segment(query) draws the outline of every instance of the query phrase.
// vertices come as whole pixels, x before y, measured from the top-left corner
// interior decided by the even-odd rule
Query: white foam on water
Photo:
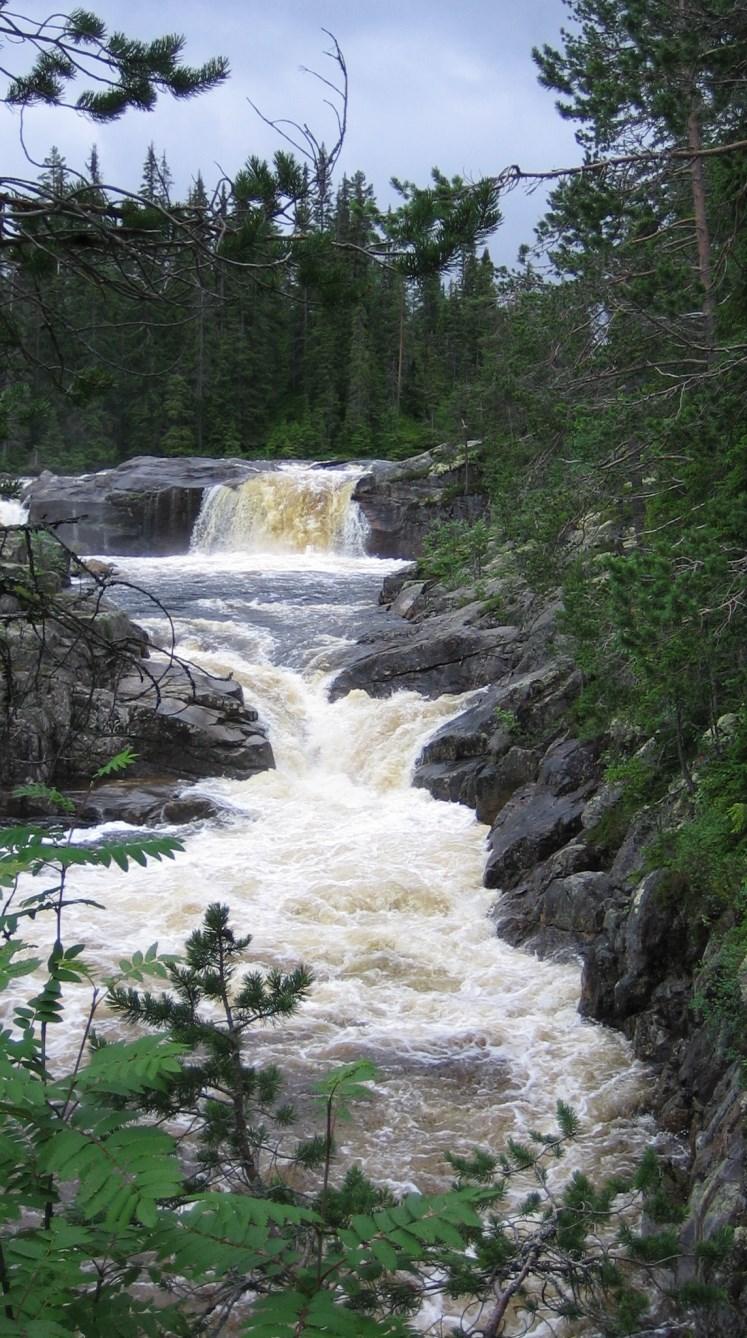
[[[496,939],[489,916],[493,895],[481,885],[486,831],[462,805],[442,803],[408,784],[412,766],[425,738],[464,706],[460,698],[428,700],[408,692],[377,701],[358,691],[330,704],[322,683],[266,661],[247,664],[233,651],[202,657],[211,673],[231,670],[251,683],[251,698],[269,724],[279,768],[246,780],[212,779],[196,787],[230,807],[219,827],[202,825],[188,836],[186,854],[143,871],[81,870],[75,884],[108,906],[100,926],[105,942],[92,950],[100,967],[111,967],[113,942],[120,955],[158,940],[172,951],[178,949],[209,903],[219,898],[231,907],[238,931],[253,933],[252,962],[287,968],[303,960],[315,969],[316,986],[296,1018],[258,1038],[257,1056],[280,1063],[295,1086],[313,1083],[322,1069],[364,1055],[374,1058],[384,1073],[374,1101],[360,1111],[346,1139],[347,1155],[363,1157],[372,1174],[429,1188],[445,1182],[444,1152],[476,1145],[500,1147],[507,1134],[550,1124],[558,1097],[576,1107],[590,1136],[577,1153],[582,1163],[620,1165],[642,1141],[634,1121],[643,1076],[622,1037],[578,1018],[579,967],[538,961]],[[92,941],[91,911],[71,910],[68,931]]]
[[[579,966],[536,960],[498,940],[489,915],[494,895],[482,886],[487,829],[462,805],[439,802],[410,784],[414,762],[426,739],[464,706],[468,698],[427,699],[406,691],[378,701],[357,690],[333,703],[325,696],[325,644],[343,639],[321,637],[305,674],[275,662],[275,640],[252,620],[250,603],[241,617],[234,610],[232,580],[248,572],[321,573],[319,600],[330,598],[326,577],[388,572],[399,564],[331,552],[255,554],[234,551],[159,559],[116,559],[128,579],[155,586],[179,573],[202,577],[193,613],[179,609],[177,648],[214,674],[234,675],[268,727],[278,767],[247,780],[211,778],[193,788],[226,806],[219,824],[198,823],[187,835],[184,855],[127,874],[96,868],[75,870],[75,888],[107,905],[104,913],[71,907],[65,936],[86,941],[97,968],[109,970],[118,957],[159,940],[163,949],[178,950],[211,901],[228,903],[237,931],[254,935],[247,964],[287,969],[302,961],[314,968],[315,985],[296,1017],[256,1035],[256,1062],[278,1062],[294,1096],[307,1092],[326,1068],[361,1057],[374,1058],[381,1072],[372,1101],[356,1106],[354,1121],[341,1132],[340,1165],[360,1158],[371,1176],[399,1188],[434,1189],[450,1182],[443,1154],[479,1146],[501,1150],[507,1135],[551,1127],[559,1097],[577,1109],[586,1132],[564,1165],[600,1172],[628,1170],[651,1134],[638,1113],[646,1079],[623,1037],[578,1017]],[[274,586],[272,610],[295,622],[304,612],[289,582],[282,599]]]
[[[0,497],[0,526],[11,526],[22,525],[26,523],[28,518],[28,508],[26,504],[18,500]]]

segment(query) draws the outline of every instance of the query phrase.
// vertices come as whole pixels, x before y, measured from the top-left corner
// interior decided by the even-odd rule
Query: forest
[[[567,727],[598,743],[619,798],[607,818],[609,842],[644,806],[665,804],[668,820],[647,857],[706,938],[693,1007],[718,1052],[745,1072],[747,845],[747,9],[731,0],[568,0],[562,41],[533,51],[538,77],[577,132],[581,165],[532,173],[497,163],[495,176],[475,183],[433,171],[429,183],[394,182],[398,205],[381,209],[363,172],[338,173],[347,109],[345,56],[334,38],[330,50],[340,139],[328,150],[305,125],[269,162],[251,156],[233,177],[207,184],[199,173],[182,201],[156,138],[146,149],[137,192],[111,187],[94,142],[86,165],[69,165],[52,145],[38,177],[0,182],[0,466],[7,477],[99,470],[138,455],[326,460],[405,459],[443,443],[473,443],[487,518],[434,529],[418,570],[423,579],[474,588],[500,550],[535,592],[562,591],[561,634],[582,675]],[[451,1192],[395,1201],[353,1167],[334,1185],[330,1170],[337,1113],[361,1098],[373,1072],[363,1061],[319,1081],[321,1132],[293,1144],[297,1182],[274,1182],[257,1163],[276,1158],[290,1120],[276,1072],[251,1068],[240,1048],[250,1026],[294,1012],[312,984],[303,972],[237,975],[243,940],[217,902],[188,940],[182,964],[145,947],[104,983],[112,1009],[144,1030],[137,1041],[98,1042],[92,1008],[73,1072],[53,1078],[45,1044],[65,987],[85,977],[80,947],[56,938],[46,983],[3,1035],[0,1170],[6,1191],[0,1235],[0,1334],[45,1338],[62,1334],[221,1333],[249,1290],[256,1304],[240,1332],[262,1335],[406,1335],[421,1302],[436,1293],[477,1298],[481,1311],[447,1332],[488,1337],[531,1330],[537,1303],[522,1284],[533,1272],[551,1314],[594,1335],[737,1335],[744,1295],[744,1218],[702,1245],[703,1274],[675,1287],[661,1278],[683,1248],[676,1232],[684,1214],[654,1162],[600,1186],[574,1176],[556,1197],[544,1169],[579,1133],[574,1111],[559,1103],[558,1128],[509,1145],[494,1158],[453,1156]],[[108,82],[76,103],[95,125],[166,96],[205,95],[228,74],[225,62],[184,67],[178,38],[145,45],[108,32],[96,15],[77,9],[31,50],[28,72],[4,80],[4,103],[66,107],[91,55],[106,62]],[[179,846],[163,837],[80,851],[59,828],[6,829],[0,855],[3,984],[29,973],[16,932],[43,910],[60,919],[74,865],[140,865],[169,858]],[[548,208],[513,269],[495,267],[488,248],[506,192],[548,185]],[[167,1121],[186,1112],[197,1130],[199,1170],[181,1167]],[[507,1187],[523,1175],[528,1230],[503,1208]],[[42,874],[51,884],[19,910],[18,877]],[[25,22],[0,0],[0,33],[27,41]],[[638,1234],[619,1204],[643,1201],[648,1229]],[[128,759],[117,757],[94,778],[118,773]],[[666,1309],[648,1308],[656,1280]]]

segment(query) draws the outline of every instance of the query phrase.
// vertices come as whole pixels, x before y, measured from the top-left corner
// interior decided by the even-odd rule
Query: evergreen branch
[[[517,164],[509,165],[491,179],[498,191],[509,190],[521,182],[539,183],[547,181],[595,176],[616,168],[642,166],[682,162],[686,164],[693,161],[719,157],[747,150],[747,139],[740,139],[697,149],[680,147],[661,149],[653,149],[599,159],[568,167],[536,171],[523,169]]]

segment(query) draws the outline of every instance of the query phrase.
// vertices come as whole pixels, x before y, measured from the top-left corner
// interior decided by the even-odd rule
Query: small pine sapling
[[[260,1023],[287,1017],[295,1011],[310,989],[312,975],[302,965],[289,973],[246,971],[239,982],[235,979],[252,936],[237,936],[229,924],[229,907],[214,902],[206,910],[201,928],[192,933],[186,943],[184,961],[170,967],[170,990],[157,995],[132,988],[115,987],[109,993],[109,1004],[131,1022],[167,1032],[172,1039],[186,1047],[190,1055],[164,1092],[152,1093],[149,1101],[160,1112],[189,1114],[200,1149],[200,1187],[208,1186],[216,1176],[235,1186],[259,1190],[267,1171],[261,1166],[263,1154],[276,1159],[264,1121],[269,1117],[282,1127],[292,1120],[292,1108],[279,1102],[281,1079],[275,1066],[260,1068],[246,1062],[242,1050],[248,1030]]]

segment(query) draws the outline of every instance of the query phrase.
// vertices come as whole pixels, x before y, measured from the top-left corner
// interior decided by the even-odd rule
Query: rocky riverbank
[[[470,693],[464,711],[430,738],[415,767],[414,784],[440,797],[469,805],[490,828],[484,882],[496,891],[496,933],[527,951],[581,961],[581,1013],[624,1032],[638,1057],[654,1067],[653,1106],[660,1125],[680,1139],[688,1167],[689,1210],[682,1237],[689,1249],[727,1225],[737,1230],[731,1276],[735,1315],[746,1301],[743,1247],[747,1239],[747,1180],[742,1048],[696,1005],[717,946],[717,933],[691,910],[682,879],[652,857],[652,839],[688,818],[692,800],[681,780],[673,782],[647,804],[632,804],[620,785],[605,779],[604,753],[612,740],[579,738],[572,709],[583,681],[562,628],[558,592],[533,593],[508,547],[464,590],[447,590],[410,567],[387,580],[381,599],[400,620],[340,654],[330,694],[337,699],[356,688],[381,697],[406,687],[433,698],[444,693]],[[244,776],[273,765],[268,739],[235,683],[206,676],[157,653],[137,626],[107,603],[105,574],[71,590],[45,577],[29,598],[16,569],[8,569],[0,615],[19,690],[5,696],[4,786],[33,779],[73,787],[122,746],[134,746],[139,758],[133,783],[80,794],[91,820],[130,815],[133,821],[179,821],[208,814],[180,791],[202,775]],[[474,519],[470,499],[477,466],[455,447],[395,466],[375,467],[357,485],[377,552],[417,553],[432,519]],[[206,487],[221,480],[202,462],[184,462],[192,471],[190,515]],[[153,463],[134,461],[128,480],[162,477]],[[652,740],[621,738],[627,749],[645,759]],[[231,482],[243,482],[245,462],[216,462],[237,470]],[[141,512],[133,542],[146,542]],[[736,1333],[728,1321],[712,1333]],[[474,515],[486,503],[477,491]]]
[[[537,954],[582,961],[581,1014],[625,1032],[637,1057],[654,1066],[653,1109],[661,1126],[679,1137],[688,1165],[689,1207],[682,1240],[689,1250],[725,1226],[737,1230],[731,1280],[736,1308],[713,1333],[726,1332],[746,1299],[743,1245],[747,1239],[747,1159],[743,1060],[695,1004],[713,946],[701,917],[692,915],[680,881],[665,867],[651,867],[651,839],[687,816],[689,799],[682,782],[672,784],[659,800],[631,812],[620,786],[606,782],[600,756],[605,740],[588,741],[575,735],[571,708],[582,683],[557,620],[561,606],[557,592],[536,597],[518,575],[509,551],[498,557],[475,589],[451,591],[421,580],[413,567],[388,580],[381,598],[404,619],[396,634],[357,646],[340,669],[331,689],[336,697],[356,686],[378,696],[406,686],[431,696],[476,689],[468,708],[434,735],[418,759],[413,782],[441,798],[468,804],[490,828],[484,882],[497,891],[494,915],[498,935]]]
[[[201,777],[220,775],[243,778],[274,766],[273,752],[256,710],[244,702],[242,687],[231,679],[216,678],[152,645],[146,633],[106,597],[108,576],[94,575],[78,563],[76,580],[68,584],[65,555],[46,535],[42,547],[35,538],[30,566],[25,532],[6,531],[0,569],[0,647],[3,673],[0,677],[0,813],[15,815],[45,811],[44,799],[14,799],[13,788],[37,784],[80,791],[80,815],[90,820],[177,821],[205,815],[203,806],[178,799],[185,787]],[[95,772],[126,747],[135,753],[126,784],[88,791],[87,784]]]
[[[237,488],[259,473],[277,470],[283,463],[272,460],[137,457],[108,470],[77,477],[43,473],[28,489],[30,523],[54,525],[60,537],[76,552],[126,556],[174,554],[188,551],[193,530],[206,491],[218,485]],[[444,445],[402,462],[375,461],[308,464],[319,469],[347,468],[359,462],[361,475],[354,495],[369,525],[368,552],[375,557],[412,557],[420,554],[425,536],[434,523],[450,520],[473,520],[486,511],[487,501],[481,486],[480,442],[458,446]]]

